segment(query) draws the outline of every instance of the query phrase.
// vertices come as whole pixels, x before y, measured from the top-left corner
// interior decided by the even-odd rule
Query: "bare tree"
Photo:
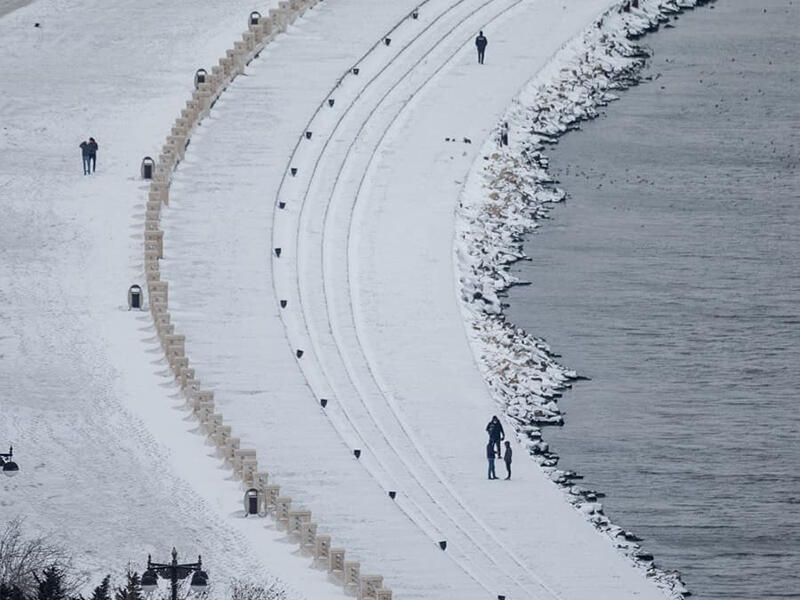
[[[14,590],[25,597],[36,597],[38,590],[37,577],[49,569],[55,569],[63,574],[64,592],[71,596],[77,593],[83,582],[75,577],[69,555],[59,546],[48,543],[41,537],[26,539],[23,532],[23,520],[16,518],[7,523],[0,534],[0,586],[6,590]]]
[[[230,592],[230,600],[286,600],[286,592],[275,583],[264,585],[242,580],[236,580],[231,583]]]

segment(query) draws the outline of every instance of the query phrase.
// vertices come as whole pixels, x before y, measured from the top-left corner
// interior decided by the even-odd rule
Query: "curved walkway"
[[[608,2],[585,0],[555,9],[550,2],[508,0],[431,2],[417,21],[394,33],[390,44],[373,52],[335,91],[335,104],[317,113],[288,164],[294,142],[330,85],[347,61],[326,55],[340,33],[371,10],[387,14],[364,0],[348,0],[320,13],[266,51],[269,60],[253,63],[246,79],[233,84],[197,135],[172,185],[172,210],[165,219],[176,260],[167,247],[163,270],[174,283],[171,310],[192,344],[192,355],[218,391],[218,404],[245,444],[267,457],[283,488],[294,489],[349,548],[359,549],[364,572],[377,565],[402,598],[485,598],[504,593],[510,598],[662,598],[662,594],[569,507],[553,486],[518,447],[514,482],[487,484],[482,476],[483,426],[494,408],[472,359],[454,289],[452,258],[453,209],[460,187],[479,146],[511,97],[563,42],[577,34]],[[485,67],[475,67],[471,39],[480,27],[486,27],[492,42]],[[445,137],[473,139],[477,144],[444,141]],[[448,541],[444,554],[436,542]],[[350,452],[362,450],[358,463]]]

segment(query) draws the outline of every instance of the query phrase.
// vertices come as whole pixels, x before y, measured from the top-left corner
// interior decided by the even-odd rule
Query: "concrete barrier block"
[[[235,437],[230,437],[226,440],[226,444],[223,450],[223,455],[227,464],[231,463],[233,459],[234,451],[239,448],[240,444],[240,439]]]
[[[344,576],[345,551],[344,548],[329,548],[328,573],[338,576]]]
[[[169,290],[169,285],[168,281],[162,281],[149,284],[147,288],[150,295],[158,293],[162,293],[166,296],[168,296]]]
[[[287,532],[290,536],[300,539],[301,535],[301,527],[303,524],[311,521],[311,510],[291,510],[288,515]]]
[[[211,390],[201,390],[193,390],[188,394],[187,403],[192,410],[196,411],[201,402],[213,402],[214,398],[214,392]]]
[[[289,497],[279,497],[276,502],[274,517],[278,528],[280,529],[284,529],[288,526],[289,518],[289,514],[291,510],[292,499]]]
[[[176,377],[182,369],[187,368],[189,364],[189,359],[185,356],[183,357],[179,357],[170,362],[170,366],[172,370]]]
[[[244,45],[247,51],[250,52],[254,51],[256,43],[256,37],[252,31],[246,31],[242,36]]]
[[[317,523],[307,521],[309,522],[303,522],[300,526],[300,548],[302,552],[313,555],[316,545],[317,527],[318,529]]]
[[[328,567],[330,561],[331,539],[329,535],[317,535],[315,543],[314,554],[314,562],[315,566],[323,566]]]
[[[372,574],[363,574],[360,579],[360,592],[362,600],[377,600],[377,591],[382,588],[383,576]]]
[[[383,588],[376,591],[376,600],[392,600],[392,590]]]
[[[258,464],[257,459],[247,457],[243,459],[242,464],[241,475],[244,488],[247,489],[255,487],[254,477],[258,470]]]
[[[215,432],[212,437],[215,445],[218,449],[223,449],[227,443],[227,439],[230,438],[231,430],[230,426],[218,426]]]
[[[195,368],[187,368],[182,370],[178,377],[181,389],[186,388],[188,382],[195,379]]]
[[[346,593],[354,594],[358,593],[360,586],[360,563],[354,561],[344,562],[343,585]]]
[[[155,249],[158,253],[158,258],[163,258],[163,231],[159,230],[153,231],[148,231],[146,230],[144,235],[145,237],[145,249]],[[148,288],[149,286],[151,282],[148,282]]]
[[[241,477],[244,459],[249,458],[256,459],[256,451],[253,449],[240,449],[242,448],[234,450],[232,461],[232,465],[234,472],[234,476]]]

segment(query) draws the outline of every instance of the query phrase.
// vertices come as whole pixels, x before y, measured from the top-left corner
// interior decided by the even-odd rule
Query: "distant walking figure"
[[[488,43],[487,39],[481,30],[475,40],[475,44],[477,48],[478,56],[478,64],[484,64],[484,57],[485,49]]]
[[[487,425],[486,430],[489,435],[490,445],[495,445],[497,449],[496,453],[498,458],[502,457],[501,446],[501,442],[505,437],[502,425],[497,417],[493,416],[491,420]]]
[[[492,442],[489,442],[486,447],[486,454],[488,462],[488,479],[490,480],[497,479],[495,472],[495,454]]]
[[[79,146],[82,152],[83,170],[85,175],[90,174],[91,150],[90,144],[88,141],[84,140]]]
[[[504,459],[507,472],[507,476],[504,478],[508,481],[511,477],[511,469],[512,455],[513,453],[509,441],[505,441],[505,452],[503,458]]]
[[[93,137],[89,137],[89,144],[91,168],[92,173],[96,172],[95,171],[96,165],[96,159],[97,151],[99,147],[96,141]]]

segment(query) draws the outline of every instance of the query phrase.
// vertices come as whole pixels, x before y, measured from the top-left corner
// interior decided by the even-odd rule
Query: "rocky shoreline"
[[[562,49],[517,98],[482,151],[483,159],[474,167],[463,190],[457,214],[455,258],[460,296],[467,329],[481,371],[492,393],[523,444],[549,477],[562,488],[568,501],[611,540],[618,549],[633,560],[670,598],[679,599],[690,595],[678,572],[659,569],[652,555],[644,551],[637,536],[612,523],[603,513],[602,493],[578,486],[579,474],[558,469],[558,457],[543,438],[543,427],[565,424],[557,401],[580,375],[562,366],[548,344],[511,323],[505,315],[503,299],[511,286],[528,284],[517,280],[509,271],[515,261],[527,259],[523,251],[524,236],[538,227],[555,204],[566,197],[548,172],[549,162],[544,150],[566,132],[580,127],[580,122],[598,117],[598,109],[619,98],[613,93],[639,83],[650,52],[635,41],[673,20],[678,14],[715,0],[627,0],[606,11],[582,35]]]

